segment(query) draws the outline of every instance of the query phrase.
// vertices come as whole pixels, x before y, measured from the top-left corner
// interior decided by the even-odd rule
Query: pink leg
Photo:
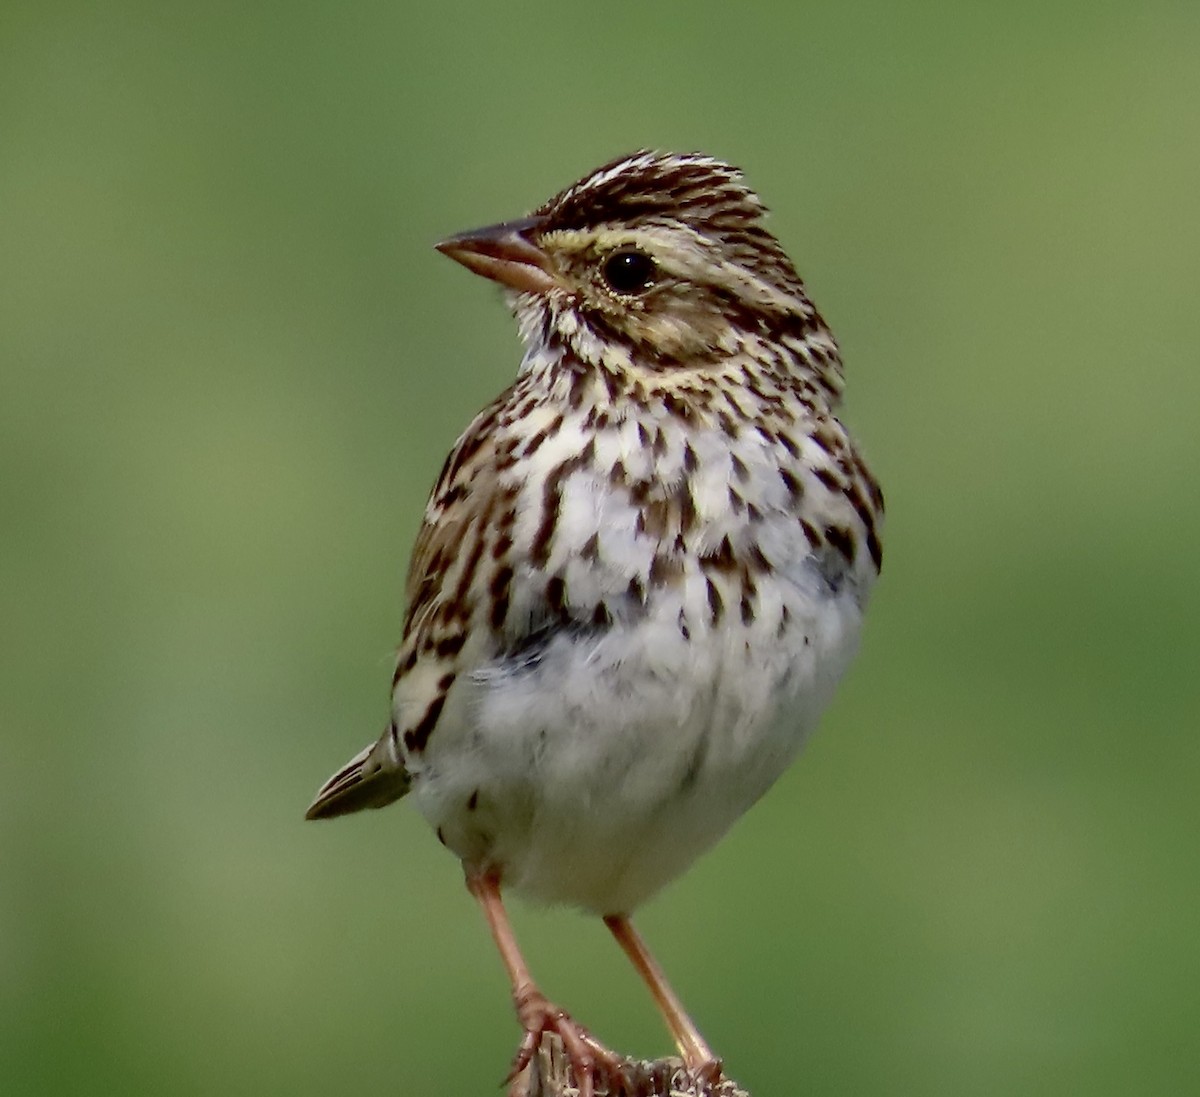
[[[511,982],[515,1007],[524,1035],[508,1080],[512,1081],[531,1061],[545,1033],[554,1032],[559,1036],[578,1083],[580,1097],[594,1097],[594,1081],[599,1070],[613,1077],[621,1074],[622,1058],[598,1042],[563,1010],[548,1000],[535,984],[518,946],[502,900],[498,878],[491,874],[475,874],[467,870],[467,886],[482,908]]]
[[[721,1077],[721,1064],[684,1010],[680,1001],[668,983],[663,972],[626,915],[607,915],[603,920],[648,987],[677,1045],[687,1069],[694,1077],[703,1078],[714,1082]]]

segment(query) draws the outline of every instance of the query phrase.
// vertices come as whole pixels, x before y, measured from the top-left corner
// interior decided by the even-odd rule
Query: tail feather
[[[394,754],[386,734],[381,740],[363,750],[324,783],[306,812],[305,818],[309,820],[337,817],[365,809],[383,807],[404,796],[409,790],[411,778],[403,764]]]

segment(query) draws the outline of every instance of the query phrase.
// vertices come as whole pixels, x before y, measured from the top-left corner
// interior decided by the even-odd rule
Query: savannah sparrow
[[[315,819],[383,806],[409,792],[443,844],[459,857],[508,969],[523,1037],[515,1069],[525,1066],[546,1031],[559,1033],[583,1093],[622,1062],[540,993],[520,953],[501,901],[501,887],[600,915],[649,986],[692,1076],[714,1079],[721,1068],[633,928],[629,914],[712,845],[778,779],[816,723],[854,654],[867,597],[881,565],[882,494],[834,411],[844,389],[838,347],[786,254],[762,224],[765,209],[736,169],[705,155],[642,152],[612,161],[556,195],[530,216],[448,238],[438,250],[503,286],[526,349],[514,384],[474,418],[445,461],[413,551],[388,729],[321,787],[307,815]]]

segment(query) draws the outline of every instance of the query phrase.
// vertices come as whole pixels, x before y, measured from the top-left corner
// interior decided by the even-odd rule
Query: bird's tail
[[[379,741],[363,750],[324,783],[306,812],[305,818],[310,820],[336,817],[369,808],[383,807],[404,796],[409,790],[412,778],[397,755],[391,733],[386,733]]]

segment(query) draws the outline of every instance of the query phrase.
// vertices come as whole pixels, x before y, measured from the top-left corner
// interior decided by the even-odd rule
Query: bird
[[[558,1034],[584,1097],[623,1061],[540,990],[517,943],[502,896],[510,891],[542,904],[571,906],[602,919],[647,985],[692,1077],[719,1080],[723,1069],[633,925],[631,914],[717,842],[788,768],[825,709],[857,649],[867,601],[882,564],[883,493],[837,412],[845,388],[839,347],[788,255],[764,223],[766,208],[738,168],[706,154],[640,150],[595,169],[523,217],[451,236],[435,245],[441,253],[501,287],[524,349],[514,383],[472,419],[445,459],[412,551],[387,728],[320,788],[306,818],[325,819],[410,797],[444,846],[458,857],[507,969],[522,1035],[510,1080],[528,1063],[545,1034]]]

